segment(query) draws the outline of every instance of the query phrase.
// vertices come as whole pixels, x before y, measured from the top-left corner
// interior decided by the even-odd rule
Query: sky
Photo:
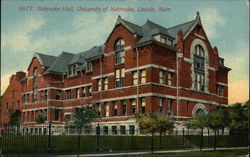
[[[197,11],[199,11],[203,26],[210,42],[212,46],[217,46],[219,52],[219,56],[225,59],[225,65],[233,70],[229,72],[229,104],[237,102],[246,102],[249,98],[249,0],[243,0],[154,0],[117,0],[102,0],[100,1],[94,0],[15,0],[10,1],[2,0],[1,17],[1,95],[8,86],[10,76],[18,71],[24,71],[26,72],[34,53],[38,52],[57,56],[63,51],[74,53],[80,52],[92,48],[93,46],[103,44],[111,32],[119,14],[122,18],[142,26],[148,19],[168,28],[169,27],[189,21],[194,19]],[[111,11],[111,7],[133,8],[134,12],[116,11]],[[80,6],[82,8],[102,8],[101,12],[91,11],[79,11]],[[60,11],[44,11],[38,10],[38,7],[57,8],[61,9]],[[137,8],[154,8],[156,12],[140,12]],[[164,12],[158,12],[159,7],[169,8]],[[61,10],[64,8],[73,8],[74,11],[68,10]]]

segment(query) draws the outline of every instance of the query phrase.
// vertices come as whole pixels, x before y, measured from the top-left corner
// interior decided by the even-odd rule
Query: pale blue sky
[[[166,27],[170,27],[193,19],[199,10],[202,21],[204,27],[212,46],[217,46],[221,57],[225,58],[225,65],[233,69],[229,75],[229,82],[245,81],[249,79],[249,22],[249,4],[244,0],[223,0],[217,1],[213,0],[207,1],[198,0],[174,1],[172,0],[144,1],[129,0],[113,1],[68,0],[62,1],[55,0],[43,1],[23,0],[5,1],[2,2],[1,53],[1,75],[2,85],[1,90],[4,91],[8,82],[7,80],[10,75],[20,70],[26,70],[32,58],[33,52],[39,52],[47,54],[56,55],[60,54],[63,50],[74,53],[86,50],[96,45],[103,44],[113,28],[118,15],[127,20],[135,23],[141,25],[145,23],[147,19],[153,21]],[[59,11],[55,12],[49,11],[36,11],[37,6],[56,7],[74,7],[76,11],[76,7],[99,7],[101,8],[114,6],[115,7],[132,7],[136,9],[139,7],[152,7],[158,9],[158,7],[167,7],[172,9],[168,12],[143,13],[139,12],[116,12],[99,13],[91,12],[71,12]],[[33,11],[18,11],[20,6],[33,6]]]

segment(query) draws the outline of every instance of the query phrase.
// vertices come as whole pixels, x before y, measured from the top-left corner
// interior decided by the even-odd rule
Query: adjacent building
[[[89,50],[75,54],[68,52],[63,52],[57,56],[52,56],[47,54],[35,53],[29,65],[27,75],[23,72],[18,72],[11,77],[9,86],[2,97],[1,124],[9,123],[9,113],[17,110],[21,110],[21,124],[27,128],[27,132],[42,126],[46,127],[50,120],[52,127],[67,127],[70,123],[70,118],[73,112],[81,106],[92,105],[97,108],[100,118],[92,124],[99,124],[103,132],[110,134],[128,134],[128,130],[134,129],[138,128],[132,115],[136,113],[147,113],[160,112],[174,119],[180,123],[189,119],[198,114],[204,114],[221,106],[226,106],[228,103],[228,73],[230,69],[224,65],[224,59],[220,57],[217,48],[212,46],[207,37],[200,18],[198,12],[195,19],[169,28],[160,25],[149,20],[144,24],[140,26],[125,20],[119,16],[112,31],[102,46],[95,46]],[[46,118],[45,123],[39,125],[36,121],[37,115],[44,115]]]

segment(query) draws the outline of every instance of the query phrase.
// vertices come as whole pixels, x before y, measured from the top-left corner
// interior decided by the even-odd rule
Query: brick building
[[[57,56],[35,53],[29,65],[27,76],[23,72],[19,72],[11,77],[9,86],[5,92],[2,99],[2,114],[1,123],[8,123],[8,118],[7,113],[11,110],[20,109],[22,113],[21,120],[22,124],[30,127],[47,126],[49,120],[53,127],[64,127],[68,125],[72,112],[79,107],[91,104],[97,108],[101,117],[95,124],[99,123],[102,130],[113,130],[109,133],[125,134],[127,129],[132,128],[137,128],[135,121],[131,117],[134,113],[161,112],[173,118],[178,122],[185,121],[198,114],[203,114],[215,109],[219,106],[224,106],[228,104],[228,73],[230,69],[224,66],[223,59],[219,57],[218,51],[216,47],[212,47],[203,28],[199,14],[199,12],[194,20],[173,27],[167,28],[148,20],[142,26],[126,21],[119,16],[112,31],[103,45],[94,47],[89,50],[75,54],[64,52]],[[37,124],[35,119],[39,114],[46,115],[46,120],[44,124]]]

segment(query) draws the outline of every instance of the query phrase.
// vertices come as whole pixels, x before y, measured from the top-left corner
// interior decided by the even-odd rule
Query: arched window
[[[115,49],[114,47],[115,55],[115,64],[121,64],[125,62],[125,57],[124,59],[125,55],[125,41],[122,39],[118,39],[115,43]]]
[[[34,76],[33,81],[33,101],[36,101],[37,99],[37,93],[38,79],[38,72],[37,68],[34,68],[33,75]]]
[[[199,108],[196,112],[195,116],[201,116],[205,115],[205,114],[204,110],[200,109]]]
[[[205,66],[204,59],[205,61],[204,54],[204,50],[201,45],[196,45],[195,47],[194,60],[194,69],[195,79],[194,86],[196,90],[200,91],[204,91],[205,89]]]

